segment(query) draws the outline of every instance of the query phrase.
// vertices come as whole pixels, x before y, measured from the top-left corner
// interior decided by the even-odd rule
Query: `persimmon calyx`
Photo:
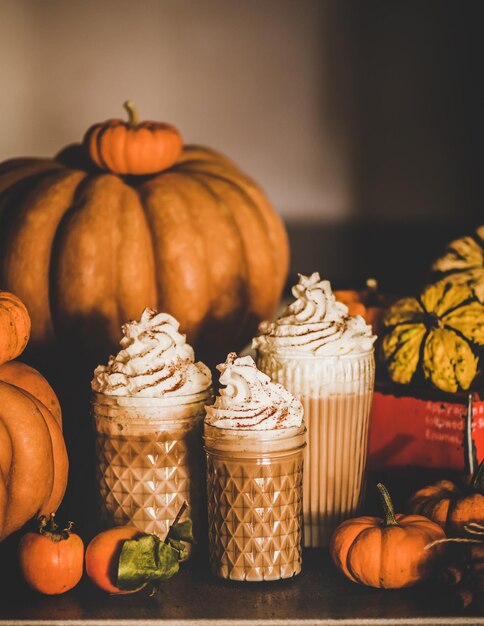
[[[66,528],[60,528],[58,524],[55,521],[55,514],[53,511],[48,518],[45,516],[41,516],[38,520],[38,533],[43,536],[47,537],[53,541],[57,542],[68,539],[70,537],[74,523],[72,521],[68,521]]]

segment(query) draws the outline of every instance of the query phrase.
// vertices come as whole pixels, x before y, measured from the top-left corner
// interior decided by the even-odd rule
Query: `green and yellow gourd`
[[[443,255],[436,260],[432,266],[432,270],[438,278],[445,277],[447,281],[457,285],[468,285],[475,291],[476,295],[480,302],[484,302],[484,225],[482,225],[471,235],[462,237],[451,242],[447,247]]]
[[[396,383],[409,384],[420,375],[440,390],[452,393],[469,388],[477,375],[479,356],[484,345],[484,306],[477,297],[474,290],[468,285],[461,285],[443,280],[425,288],[419,296],[400,299],[389,308],[383,320],[385,331],[382,343],[382,354],[391,379]]]

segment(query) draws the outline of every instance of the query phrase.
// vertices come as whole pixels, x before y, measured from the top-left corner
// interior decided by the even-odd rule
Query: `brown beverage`
[[[203,536],[202,502],[201,498],[203,469],[202,424],[206,406],[211,400],[211,373],[203,363],[194,361],[194,351],[186,342],[185,336],[178,332],[179,323],[170,315],[146,308],[142,313],[139,321],[130,321],[123,325],[119,352],[95,369],[92,383],[92,412],[96,434],[97,470],[101,508],[105,522],[109,524],[132,524],[144,532],[154,533],[165,539],[169,527],[186,499],[189,505],[184,515],[193,517],[195,538]]]
[[[300,399],[304,407],[304,417],[307,429],[307,447],[305,451],[303,490],[304,529],[304,545],[308,547],[327,546],[332,533],[340,522],[357,514],[363,497],[369,426],[369,418],[373,394],[374,376],[374,359],[372,350],[365,353],[336,356],[321,356],[295,357],[258,353],[258,367]]]
[[[189,506],[183,517],[189,516],[193,519],[194,533],[199,535],[204,518],[203,485],[204,465],[202,445],[202,426],[206,403],[210,402],[211,394],[209,390],[201,393],[169,398],[120,397],[97,393],[93,394],[92,409],[96,433],[97,471],[101,509],[104,521],[111,525],[131,524],[148,533],[154,533],[164,539],[177,513],[186,499]]]
[[[301,572],[302,554],[302,475],[305,440],[305,426],[289,428],[277,431],[240,431],[232,429],[222,429],[205,424],[205,447],[207,454],[208,513],[209,527],[209,557],[213,572],[220,577],[242,581],[267,581],[293,577]]]

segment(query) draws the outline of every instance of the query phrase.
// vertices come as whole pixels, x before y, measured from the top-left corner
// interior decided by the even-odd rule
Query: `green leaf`
[[[172,525],[169,530],[168,534],[168,538],[180,541],[184,541],[190,543],[194,543],[192,521],[189,517],[182,522]]]
[[[173,539],[169,538],[168,543],[173,549],[177,553],[177,557],[179,561],[186,559],[188,556],[188,551],[184,543],[180,541]]]
[[[123,543],[118,565],[118,578],[117,583],[120,588],[128,590],[136,589],[148,583],[154,585],[170,578],[179,571],[178,553],[172,546],[163,542],[155,535],[145,535],[138,539],[128,540]]]

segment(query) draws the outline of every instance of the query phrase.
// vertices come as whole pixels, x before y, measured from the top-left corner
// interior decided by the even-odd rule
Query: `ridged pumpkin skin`
[[[288,245],[285,229],[261,189],[225,157],[206,148],[187,145],[174,167],[154,176],[122,178],[90,168],[80,147],[69,147],[56,160],[20,159],[4,162],[0,168],[0,283],[20,296],[28,308],[32,320],[31,343],[33,348],[51,347],[57,339],[69,350],[87,351],[94,366],[116,348],[122,323],[139,317],[146,305],[175,315],[198,355],[212,363],[245,345],[256,330],[258,322],[273,315],[278,305],[288,270]]]
[[[351,581],[373,587],[392,589],[412,586],[426,579],[431,573],[440,555],[438,548],[425,549],[431,542],[446,538],[443,530],[434,522],[420,515],[410,515],[394,514],[391,502],[385,488],[385,497],[388,503],[385,507],[386,520],[376,517],[367,516],[346,520],[337,527],[331,538],[329,551],[335,565]]]
[[[21,300],[14,294],[4,291],[0,291],[0,365],[10,360],[18,357],[24,350],[29,340],[31,323],[27,309]]]
[[[445,276],[446,280],[458,285],[469,285],[474,291],[480,302],[484,304],[484,225],[477,228],[475,232],[468,236],[464,236],[449,243],[443,255],[436,260],[432,265],[432,269],[440,279]]]
[[[183,144],[181,136],[175,127],[167,123],[146,121],[138,123],[136,110],[132,102],[128,101],[123,104],[129,113],[129,122],[118,119],[112,119],[102,123],[95,124],[87,131],[83,142],[92,161],[100,168],[109,172],[122,175],[144,175],[157,173],[172,166],[177,160],[181,152]]]
[[[0,366],[0,381],[2,381],[19,387],[32,395],[38,400],[51,412],[59,426],[62,430],[62,413],[58,398],[51,386],[41,373],[32,367],[20,361],[10,361]]]
[[[471,386],[478,373],[479,356],[484,347],[484,304],[477,299],[473,290],[468,285],[457,285],[444,280],[426,287],[418,297],[409,297],[398,300],[386,312],[383,319],[385,331],[382,343],[382,354],[390,376],[395,383],[410,384],[416,374],[427,380],[442,391],[454,393],[461,389],[466,390]]]
[[[56,511],[62,500],[66,489],[68,469],[68,460],[61,428],[53,415],[42,402],[20,387],[1,380],[1,371],[5,365],[0,370],[0,541],[21,527],[35,515],[48,515]]]

